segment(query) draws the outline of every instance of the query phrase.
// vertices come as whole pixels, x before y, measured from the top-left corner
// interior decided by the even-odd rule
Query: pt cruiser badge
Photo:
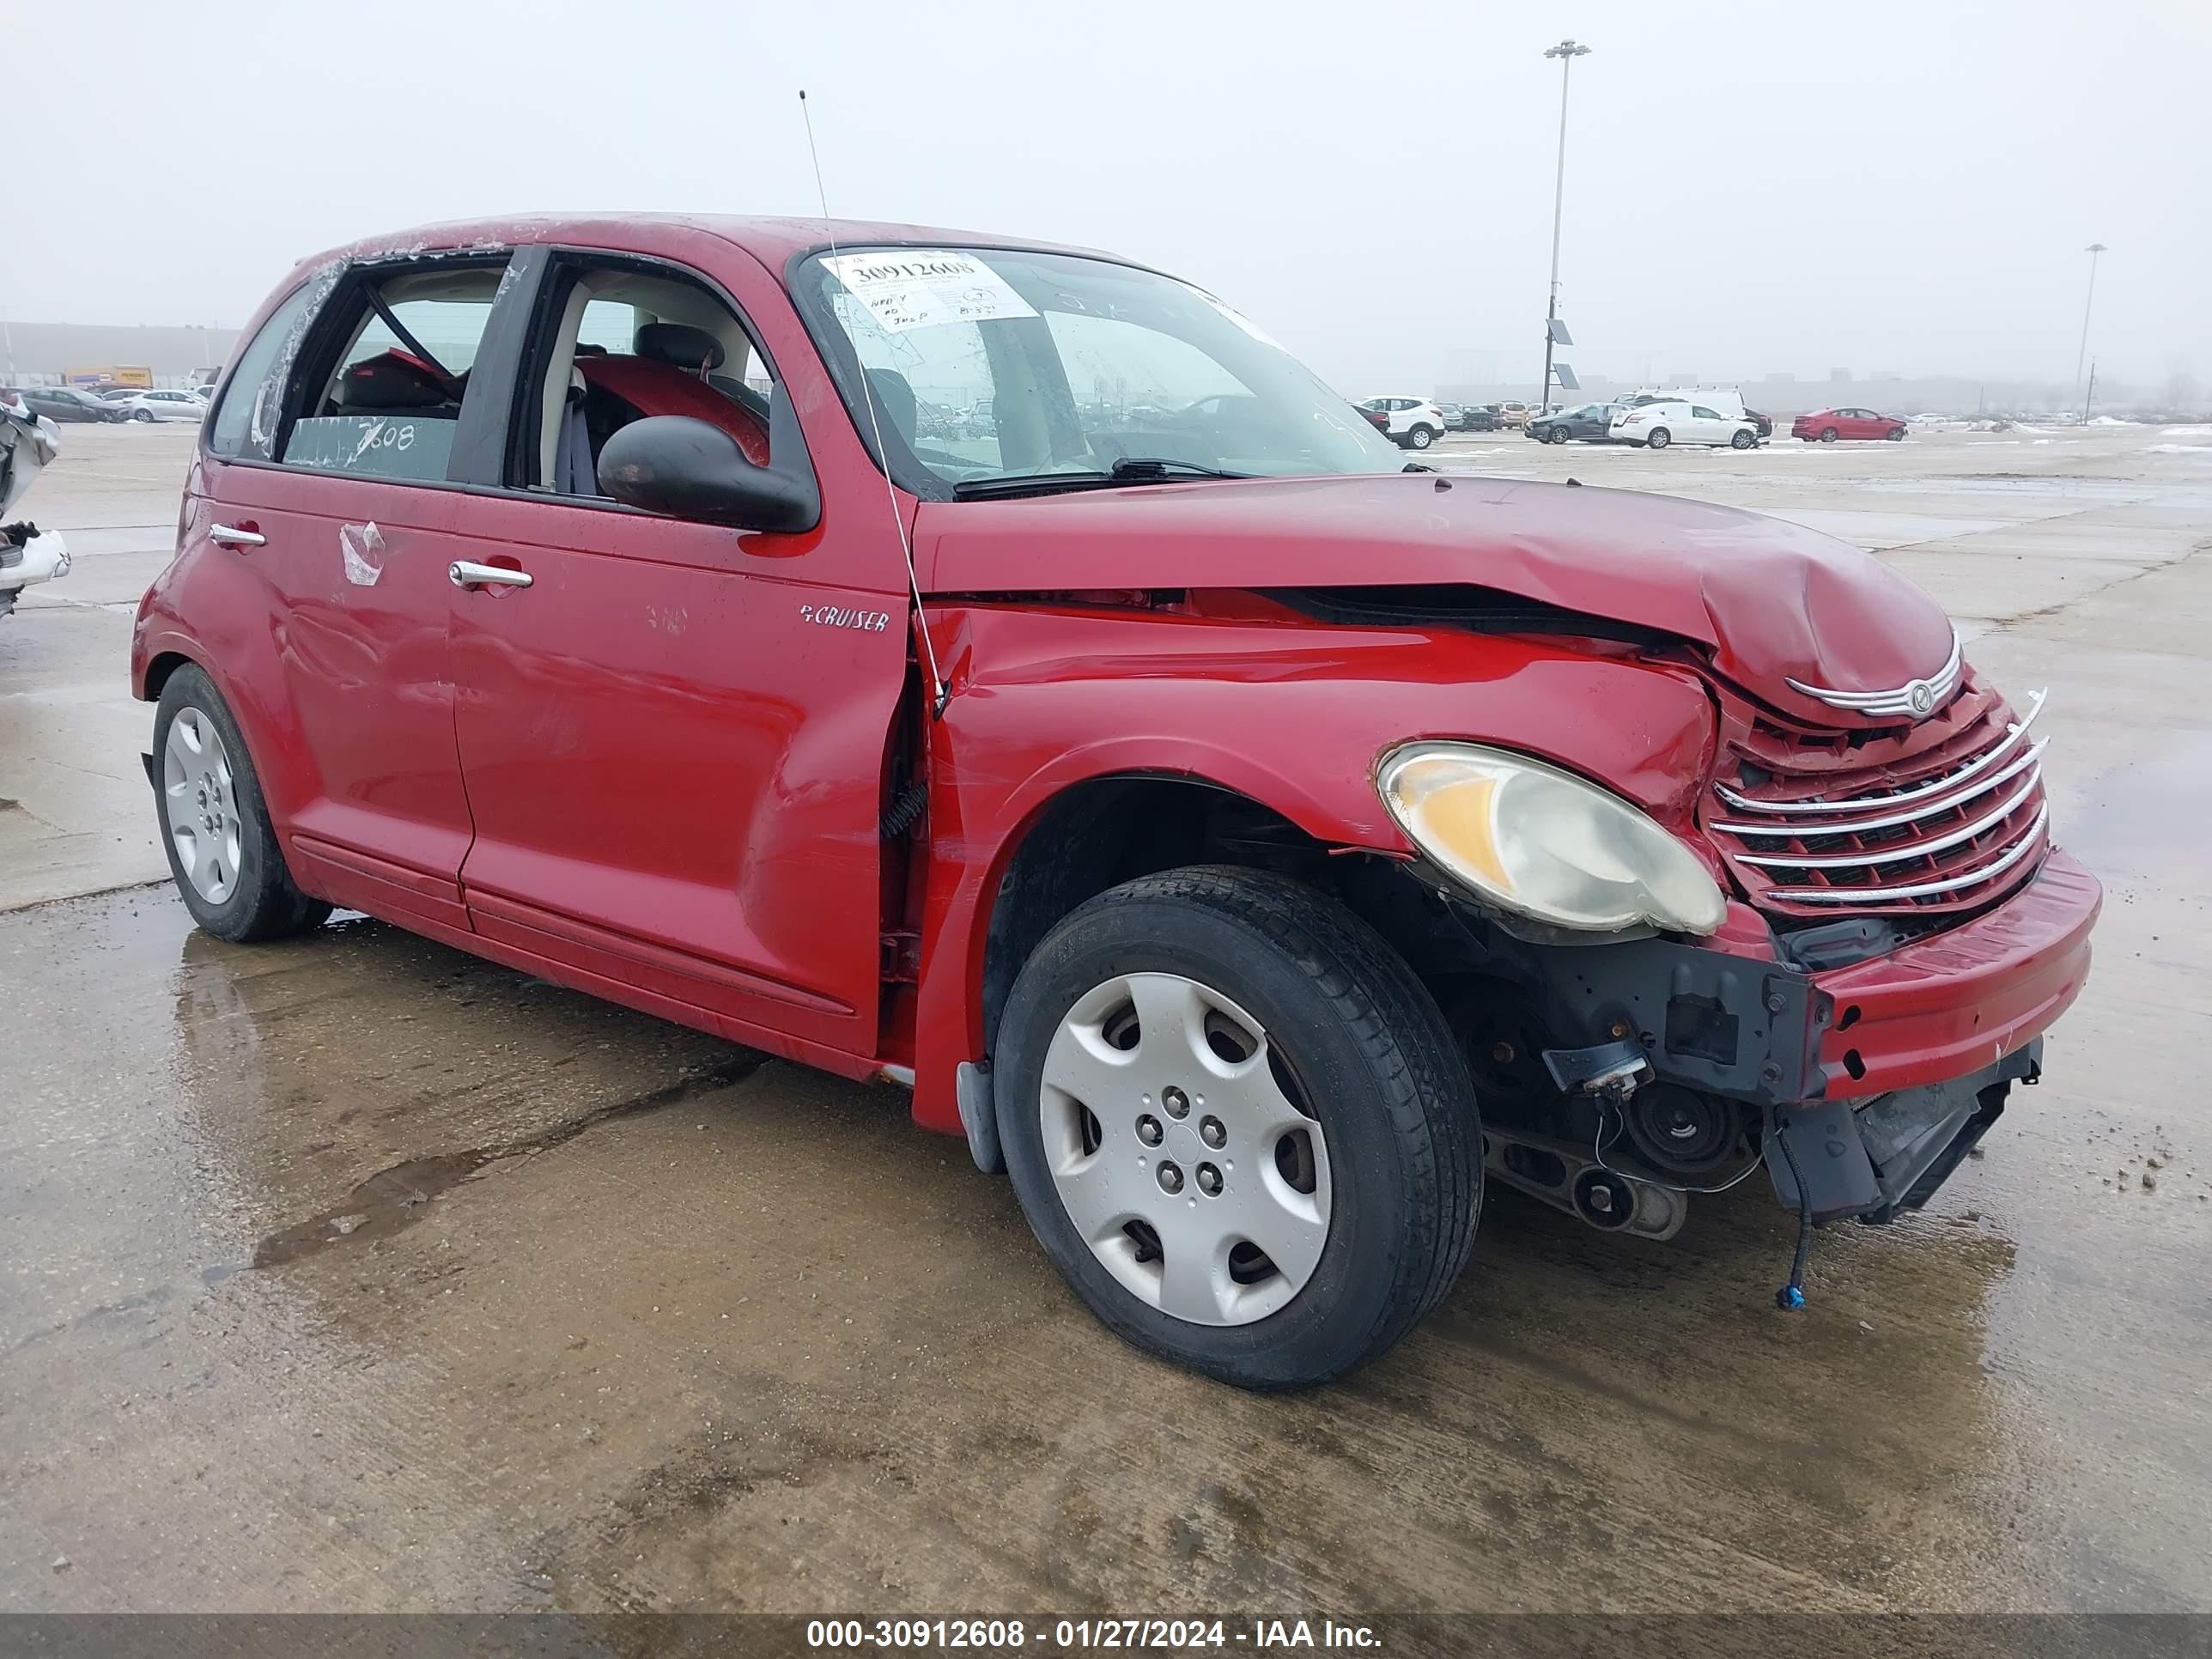
[[[841,607],[801,604],[799,609],[802,622],[815,626],[843,628],[862,631],[881,632],[888,629],[890,618],[887,612],[877,611],[860,611]]]

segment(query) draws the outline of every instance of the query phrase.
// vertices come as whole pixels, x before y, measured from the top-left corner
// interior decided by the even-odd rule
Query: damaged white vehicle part
[[[59,533],[39,531],[33,523],[11,521],[9,515],[43,469],[58,457],[60,446],[58,429],[52,422],[33,415],[21,402],[0,399],[0,618],[10,615],[23,588],[66,575],[71,561]]]

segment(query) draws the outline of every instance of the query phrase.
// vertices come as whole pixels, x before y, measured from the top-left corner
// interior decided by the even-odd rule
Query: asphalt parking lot
[[[198,935],[167,887],[138,757],[151,721],[123,684],[132,605],[168,553],[190,430],[76,428],[23,510],[68,535],[77,564],[0,628],[0,1609],[749,1609],[2212,1610],[2212,1304],[2203,1269],[2212,1242],[2212,431],[1938,432],[1903,443],[1647,453],[1489,434],[1448,440],[1425,458],[1443,468],[1670,491],[1778,514],[1873,549],[1954,611],[1976,664],[2019,690],[2046,685],[2057,834],[2108,886],[2092,983],[2049,1040],[2046,1073],[1926,1212],[1887,1229],[1824,1229],[1798,1316],[1773,1310],[1793,1229],[1761,1182],[1701,1206],[1671,1244],[1612,1240],[1501,1191],[1490,1200],[1468,1273],[1435,1317],[1385,1359],[1334,1389],[1289,1399],[1242,1395],[1139,1358],[1082,1311],[1034,1248],[1008,1188],[908,1123],[900,1091],[830,1079],[550,987],[356,917],[297,943],[240,949]]]

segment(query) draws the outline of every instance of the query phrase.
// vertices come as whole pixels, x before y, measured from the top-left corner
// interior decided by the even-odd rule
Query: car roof
[[[743,248],[779,275],[792,258],[838,245],[979,247],[1067,254],[1137,264],[1108,252],[1024,238],[885,222],[678,213],[629,214],[527,215],[436,223],[365,237],[309,257],[300,263],[312,268],[338,261],[400,257],[418,253],[489,250],[532,244],[573,244],[615,251],[632,251],[629,239],[647,232],[657,240],[672,231],[711,236]]]

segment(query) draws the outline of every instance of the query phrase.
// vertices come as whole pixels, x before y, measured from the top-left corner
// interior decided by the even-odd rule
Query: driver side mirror
[[[757,465],[745,458],[733,437],[711,423],[687,416],[654,416],[631,422],[606,439],[596,467],[601,488],[622,503],[657,514],[749,530],[793,532],[812,529],[820,520],[820,497],[811,469],[794,471]],[[772,445],[787,454],[792,449],[776,441],[789,417],[780,409],[772,412]]]

